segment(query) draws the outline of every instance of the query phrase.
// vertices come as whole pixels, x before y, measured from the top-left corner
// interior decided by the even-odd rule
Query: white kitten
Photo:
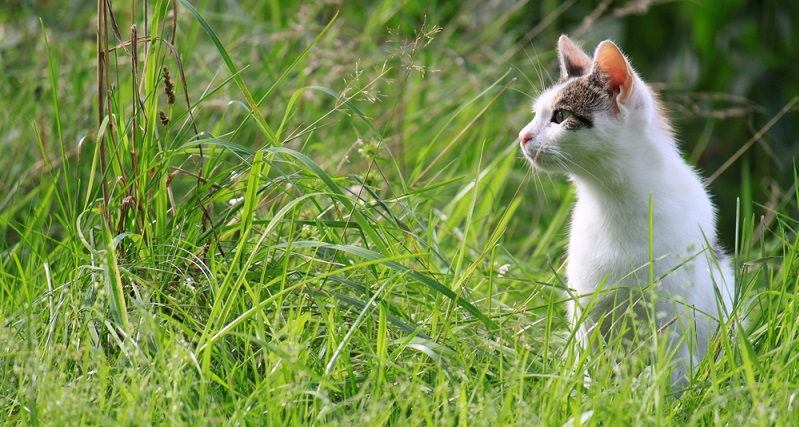
[[[558,43],[562,80],[541,94],[534,103],[535,118],[519,133],[522,151],[535,168],[543,172],[567,174],[576,187],[577,199],[572,215],[566,274],[569,285],[579,297],[568,307],[583,345],[600,342],[618,332],[626,338],[640,337],[642,333],[629,331],[639,325],[650,331],[653,318],[659,336],[668,340],[669,348],[676,351],[678,361],[672,375],[673,385],[679,385],[707,351],[709,340],[722,319],[729,315],[734,297],[734,277],[729,259],[716,247],[715,210],[699,176],[680,156],[671,128],[656,96],[634,71],[625,57],[611,41],[604,41],[596,48],[593,60],[563,35]],[[652,202],[651,253],[649,236],[650,197]],[[650,265],[654,274],[650,282]]]

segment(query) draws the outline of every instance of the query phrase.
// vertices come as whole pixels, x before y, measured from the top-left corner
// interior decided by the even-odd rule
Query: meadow
[[[604,425],[795,425],[799,419],[799,239],[799,182],[794,164],[799,80],[788,73],[791,58],[751,47],[773,15],[752,13],[742,1],[734,13],[695,2],[661,5],[643,1],[513,2],[142,0],[121,2],[13,2],[0,8],[0,423],[6,425],[482,425],[559,426]],[[574,195],[566,178],[535,175],[518,152],[517,133],[531,118],[530,100],[558,76],[554,42],[565,32],[591,47],[610,36],[629,52],[638,71],[661,92],[674,117],[686,157],[712,179],[724,242],[735,261],[739,298],[732,319],[715,335],[714,354],[699,365],[685,394],[673,394],[667,363],[641,360],[637,376],[599,368],[604,359],[577,351],[564,308],[570,296],[563,274],[569,214]],[[799,40],[787,25],[774,25],[785,40]],[[689,26],[694,38],[664,33]],[[763,53],[740,61],[744,49]],[[634,36],[649,24],[650,38]]]

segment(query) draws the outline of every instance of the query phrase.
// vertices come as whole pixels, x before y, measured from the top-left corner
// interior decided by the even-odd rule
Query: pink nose
[[[523,132],[519,134],[519,139],[522,146],[525,146],[527,142],[531,140],[533,138],[532,137],[528,132],[524,132],[523,130]]]

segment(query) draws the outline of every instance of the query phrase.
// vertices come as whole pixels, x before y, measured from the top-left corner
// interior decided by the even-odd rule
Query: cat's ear
[[[625,57],[614,43],[606,40],[599,44],[594,55],[594,71],[603,74],[608,78],[609,84],[609,90],[611,94],[616,97],[617,102],[622,102],[632,93],[634,72]]]
[[[588,74],[592,67],[592,61],[590,57],[578,47],[566,36],[562,35],[559,39],[558,44],[558,54],[560,63],[561,77],[564,80],[574,77],[579,77]]]

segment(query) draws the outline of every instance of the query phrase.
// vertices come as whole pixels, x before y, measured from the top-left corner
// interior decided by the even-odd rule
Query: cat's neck
[[[699,175],[681,157],[671,133],[665,132],[654,122],[643,131],[623,133],[619,137],[636,138],[635,148],[623,153],[616,165],[610,165],[608,176],[601,177],[572,174],[571,179],[576,187],[577,198],[572,225],[582,229],[602,229],[624,240],[626,235],[632,240],[640,239],[640,233],[648,228],[650,199],[657,229],[667,233],[687,227],[695,231],[703,230],[712,241],[715,235],[715,213]],[[668,235],[659,239],[664,242],[670,241]]]

